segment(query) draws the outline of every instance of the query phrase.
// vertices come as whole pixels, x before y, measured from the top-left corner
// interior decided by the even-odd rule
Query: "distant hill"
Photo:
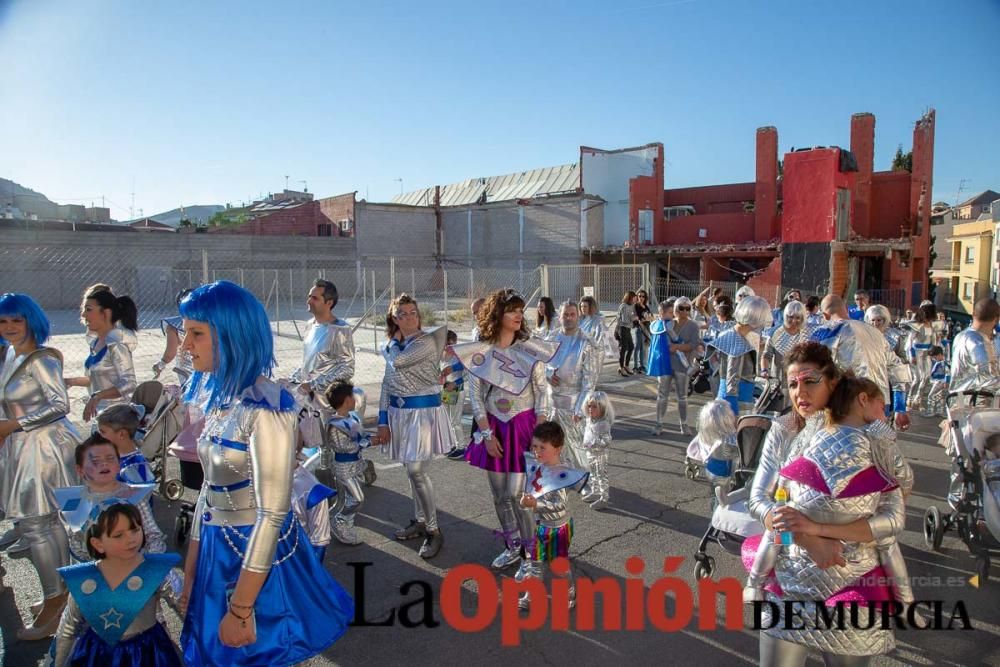
[[[6,200],[17,197],[29,197],[36,200],[53,204],[45,195],[25,187],[13,181],[4,178],[0,178],[0,200]]]
[[[225,206],[219,205],[194,205],[178,208],[149,216],[145,216],[158,222],[169,225],[173,227],[177,227],[182,219],[187,218],[197,225],[207,223],[210,218],[218,212],[225,210]],[[124,223],[129,224],[135,220]]]

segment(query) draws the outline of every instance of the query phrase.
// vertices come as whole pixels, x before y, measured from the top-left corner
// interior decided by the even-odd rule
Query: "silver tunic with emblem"
[[[386,363],[379,404],[380,413],[387,412],[391,438],[387,446],[387,455],[394,460],[405,462],[425,461],[448,452],[454,445],[454,437],[446,407],[440,403],[440,364],[446,341],[447,330],[442,326],[428,331],[419,331],[400,342],[389,340],[383,353]],[[431,407],[406,407],[405,398],[431,396],[438,395],[438,405]]]
[[[106,351],[101,360],[84,371],[89,381],[89,390],[91,394],[113,388],[119,390],[120,398],[100,400],[97,407],[98,413],[113,405],[129,403],[137,385],[131,350],[122,337],[122,329],[112,329],[105,338]]]
[[[876,328],[861,321],[849,320],[836,320],[816,329],[812,334],[812,339],[822,343],[830,348],[835,363],[843,370],[849,370],[859,377],[866,377],[876,382],[882,391],[885,401],[892,405],[892,389],[905,391],[912,381],[909,367],[901,361],[891,349],[883,334]]]
[[[62,356],[56,349],[42,347],[26,355],[17,355],[14,347],[7,347],[0,377],[0,418],[18,420],[21,429],[11,434],[0,447],[0,507],[10,519],[46,515],[58,510],[52,489],[75,484],[77,478],[74,466],[74,449],[82,437],[66,416],[69,410],[69,400],[63,378]]]
[[[969,327],[955,336],[952,351],[950,392],[979,391],[991,393],[1000,393],[1000,365],[995,347],[987,336]]]
[[[796,333],[791,333],[784,326],[780,325],[770,331],[766,339],[762,359],[770,361],[771,376],[783,381],[784,377],[784,359],[795,345],[808,341],[810,335],[804,327]]]
[[[475,342],[452,346],[453,350],[468,371],[467,380],[474,419],[485,418],[489,413],[502,422],[508,422],[521,413],[532,409],[538,414],[549,414],[548,396],[545,365],[558,353],[558,343],[532,338],[528,340],[518,340],[505,350],[487,342]]]
[[[555,357],[546,365],[547,378],[559,377],[558,387],[549,383],[548,390],[552,413],[550,417],[563,428],[569,458],[577,467],[586,467],[586,462],[582,450],[582,426],[583,408],[588,396],[594,389],[599,371],[597,352],[590,338],[578,329],[570,334],[561,330],[550,338],[560,345]]]
[[[283,534],[280,530],[290,511],[293,475],[296,464],[295,430],[297,414],[293,411],[283,412],[257,405],[280,406],[280,386],[264,378],[258,378],[256,384],[250,387],[227,408],[213,410],[208,414],[198,445],[198,453],[204,472],[204,481],[194,516],[191,539],[199,541],[202,522],[223,526],[224,533],[243,556],[243,569],[266,574],[271,568],[279,540],[297,540],[296,523],[292,522],[292,529]],[[244,543],[227,526],[255,526]],[[228,488],[239,487],[232,490],[212,490],[211,486]]]

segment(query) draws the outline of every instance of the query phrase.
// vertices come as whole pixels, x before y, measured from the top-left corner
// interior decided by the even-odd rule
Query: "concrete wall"
[[[356,205],[356,233],[358,253],[363,257],[369,256],[424,257],[433,257],[437,251],[435,238],[436,222],[434,210],[429,207],[420,207],[391,204],[379,204],[362,201]]]

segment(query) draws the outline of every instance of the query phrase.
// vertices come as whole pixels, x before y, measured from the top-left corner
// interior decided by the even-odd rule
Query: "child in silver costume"
[[[561,450],[565,443],[565,434],[557,422],[543,422],[534,429],[532,444],[532,454],[526,454],[526,485],[519,505],[534,512],[537,527],[535,532],[533,545],[526,545],[527,556],[532,561],[531,576],[544,577],[541,564],[550,563],[558,557],[568,558],[573,532],[573,521],[567,509],[567,490],[572,489],[580,490],[586,483],[590,474],[561,464]],[[571,566],[565,575],[569,580],[569,607],[575,606],[575,590]],[[519,599],[519,608],[526,610],[530,607],[531,597],[526,591]]]
[[[615,420],[614,410],[610,400],[604,391],[593,391],[587,399],[585,405],[586,420],[583,433],[583,449],[586,456],[591,481],[583,491],[583,500],[596,510],[606,508],[609,502],[608,456],[612,442],[611,427]]]
[[[836,390],[849,399],[850,409],[842,416],[829,412],[829,426],[818,434],[827,433],[831,442],[861,434],[870,444],[873,461],[886,482],[901,489],[905,498],[913,487],[912,471],[903,459],[895,442],[895,432],[884,421],[885,404],[881,390],[874,381],[848,376],[840,380],[842,385]],[[764,585],[777,560],[780,545],[775,542],[775,531],[765,531],[755,556],[743,595],[745,603],[765,600]],[[875,540],[880,564],[885,571],[899,601],[905,603],[914,601],[904,560],[895,535]]]
[[[927,410],[922,414],[926,417],[945,416],[945,403],[948,391],[948,385],[950,381],[950,368],[943,348],[939,345],[935,345],[930,348],[928,356],[931,360],[930,379],[930,388],[927,399]]]
[[[354,386],[347,382],[337,382],[326,391],[326,399],[335,412],[334,417],[328,421],[326,444],[321,454],[321,467],[332,472],[336,480],[338,492],[341,496],[337,504],[339,509],[333,518],[333,535],[339,542],[349,545],[358,545],[362,542],[355,528],[355,519],[364,501],[364,461],[361,456],[361,450],[370,445],[370,438],[365,434],[360,417],[355,412]]]

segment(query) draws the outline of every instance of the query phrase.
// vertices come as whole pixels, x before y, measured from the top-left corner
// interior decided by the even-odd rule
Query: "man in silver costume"
[[[561,329],[548,338],[560,344],[557,354],[547,365],[546,370],[551,409],[550,418],[563,428],[567,448],[564,456],[574,467],[587,469],[587,458],[582,448],[584,404],[588,395],[594,389],[599,371],[597,351],[591,339],[579,327],[579,307],[575,302],[567,301],[560,306]]]
[[[966,392],[976,391],[992,394],[1000,393],[1000,366],[992,339],[994,329],[1000,319],[1000,307],[996,300],[987,298],[977,302],[974,307],[973,320],[971,326],[956,335],[952,347],[950,392]]]
[[[821,308],[827,323],[812,332],[811,339],[825,345],[831,349],[835,363],[843,370],[852,370],[857,376],[871,378],[882,390],[887,407],[892,407],[896,427],[903,431],[909,428],[910,420],[906,410],[906,389],[911,381],[910,369],[894,354],[882,333],[872,326],[849,318],[847,308],[842,298],[836,295],[830,294],[823,298]]]

